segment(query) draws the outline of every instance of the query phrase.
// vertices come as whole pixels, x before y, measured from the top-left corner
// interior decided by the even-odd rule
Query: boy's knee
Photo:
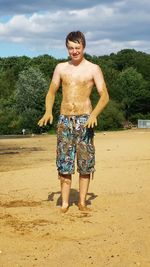
[[[88,179],[90,179],[90,174],[79,174],[79,178]]]
[[[71,182],[71,177],[72,179],[71,174],[60,174],[59,177],[62,185],[63,183],[70,184]]]

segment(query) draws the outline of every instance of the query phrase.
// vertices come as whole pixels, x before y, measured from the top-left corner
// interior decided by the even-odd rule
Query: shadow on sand
[[[61,192],[59,191],[55,192],[52,192],[48,194],[47,202],[48,201],[54,201],[55,194],[56,196],[58,195],[57,201],[56,202],[56,206],[61,206],[62,203]],[[69,205],[72,206],[73,204],[77,205],[78,203],[79,196],[79,192],[75,189],[71,189],[70,192],[70,198]],[[91,205],[92,200],[93,200],[97,197],[99,196],[97,195],[96,195],[93,193],[87,193],[87,198],[86,203],[87,205]]]

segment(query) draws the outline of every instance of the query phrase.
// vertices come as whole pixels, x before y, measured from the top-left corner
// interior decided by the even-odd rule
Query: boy
[[[70,57],[70,61],[58,64],[55,68],[49,90],[46,97],[46,112],[38,124],[40,126],[46,125],[48,121],[52,123],[53,119],[52,110],[56,93],[62,82],[62,99],[57,131],[57,157],[56,161],[58,173],[61,183],[62,206],[61,209],[62,212],[67,212],[69,205],[69,196],[70,192],[72,175],[74,171],[75,155],[77,155],[77,164],[79,175],[79,201],[78,206],[80,211],[88,211],[86,204],[86,196],[88,191],[90,179],[90,174],[94,172],[95,158],[95,150],[93,142],[94,132],[93,128],[97,125],[97,117],[102,111],[109,101],[109,98],[102,72],[99,66],[90,62],[84,58],[84,49],[86,45],[84,34],[79,31],[71,32],[66,36],[66,46]],[[92,108],[90,97],[91,92],[94,85],[95,85],[100,96],[100,99],[93,111]]]

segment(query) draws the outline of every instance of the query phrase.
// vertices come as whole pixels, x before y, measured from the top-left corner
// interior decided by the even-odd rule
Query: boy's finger
[[[41,128],[42,125],[42,122],[40,121],[39,120],[38,124]]]
[[[46,127],[47,123],[47,120],[44,120],[44,124]]]

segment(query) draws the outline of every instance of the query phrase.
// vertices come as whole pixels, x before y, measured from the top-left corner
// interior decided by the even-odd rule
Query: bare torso
[[[94,83],[92,73],[92,67],[94,64],[84,59],[81,63],[77,66],[72,65],[70,62],[61,63],[61,71],[60,71],[62,86],[62,93],[63,97],[62,100],[60,113],[66,115],[75,115],[90,114],[92,110],[92,104],[91,106],[90,96]]]

